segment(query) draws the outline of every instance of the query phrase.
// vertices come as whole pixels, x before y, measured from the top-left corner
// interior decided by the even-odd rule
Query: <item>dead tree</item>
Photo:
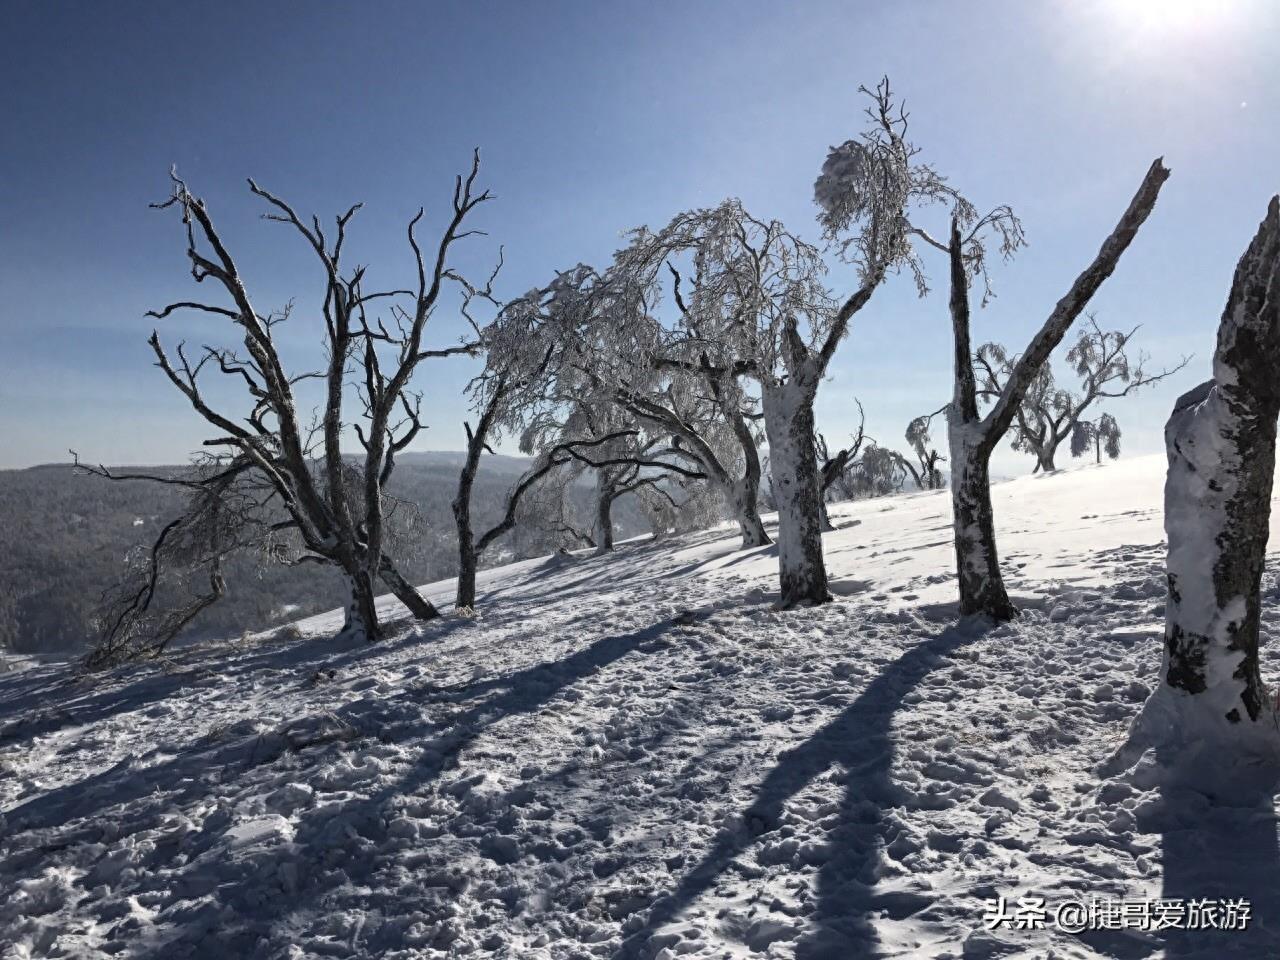
[[[859,412],[859,426],[856,432],[851,435],[849,445],[832,453],[825,437],[820,433],[815,436],[815,446],[820,467],[820,488],[825,502],[829,493],[834,491],[838,481],[857,458],[867,438],[865,432],[865,413],[861,404],[855,396],[854,402]]]
[[[339,567],[350,585],[344,632],[375,641],[382,633],[374,603],[376,582],[381,579],[417,619],[437,617],[437,610],[402,577],[386,551],[384,488],[401,453],[422,429],[420,398],[410,390],[410,381],[423,360],[475,350],[474,343],[432,350],[425,345],[426,329],[446,286],[459,278],[448,263],[453,244],[475,231],[462,230],[464,221],[490,194],[473,190],[480,164],[477,152],[468,175],[455,181],[451,215],[432,251],[425,255],[416,235],[423,210],[408,223],[408,243],[416,262],[416,282],[403,289],[366,291],[363,266],[344,273],[342,259],[347,226],[361,205],[355,205],[338,217],[331,242],[316,217],[306,224],[289,204],[249,180],[250,190],[269,205],[265,218],[291,225],[317,257],[324,274],[322,308],[327,365],[323,371],[288,374],[272,332],[289,314],[262,314],[253,304],[239,268],[214,225],[206,207],[175,174],[173,196],[158,207],[176,207],[182,213],[192,277],[198,282],[213,280],[229,297],[230,306],[188,301],[177,302],[151,314],[160,320],[179,310],[193,310],[225,318],[242,333],[245,353],[206,346],[194,363],[181,344],[170,355],[154,331],[149,342],[165,375],[217,434],[205,444],[226,447],[249,462],[274,491],[306,549],[306,558]],[[219,410],[202,389],[200,375],[211,367],[240,382],[254,401],[247,416],[239,417]],[[323,385],[323,417],[311,431],[299,420],[296,385],[313,377]],[[350,490],[341,442],[346,425],[353,425],[364,451],[358,471],[356,495]],[[358,368],[364,421],[351,424],[344,416],[346,378],[354,363]],[[390,306],[395,330],[368,313],[382,303]]]
[[[824,532],[835,529],[829,518],[827,504],[837,498],[847,500],[853,496],[847,481],[847,475],[868,438],[865,433],[865,413],[861,404],[855,396],[854,400],[859,412],[859,426],[855,434],[850,435],[850,444],[832,453],[824,434],[818,433],[815,437],[815,450],[819,466],[821,522]]]
[[[1152,372],[1145,369],[1150,358],[1143,352],[1131,359],[1128,347],[1138,329],[1103,331],[1091,313],[1088,326],[1080,331],[1076,342],[1067,353],[1067,361],[1080,380],[1079,390],[1062,389],[1057,385],[1050,364],[1046,362],[1033,379],[1016,411],[1015,421],[1011,429],[1014,449],[1031,453],[1036,459],[1036,471],[1056,470],[1055,455],[1062,443],[1074,435],[1088,410],[1102,400],[1124,398],[1145,387],[1159,382],[1184,368],[1191,358],[1185,357],[1175,367]],[[1000,344],[987,343],[977,349],[975,359],[980,379],[979,395],[982,400],[994,399],[1000,395],[1016,362]],[[1115,425],[1111,419],[1108,429]]]
[[[969,286],[980,269],[983,252],[981,233],[985,228],[1000,231],[1003,247],[1008,251],[1010,224],[1016,224],[1007,208],[1000,208],[966,228],[963,214],[953,211],[949,240],[944,244],[926,236],[927,241],[947,253],[950,265],[950,309],[954,338],[955,395],[948,410],[952,497],[961,615],[985,614],[1000,622],[1016,617],[1018,612],[1006,593],[999,566],[990,496],[989,463],[991,453],[1013,422],[1029,388],[1052,352],[1102,283],[1109,277],[1150,213],[1169,172],[1158,158],[1151,166],[1122,217],[1097,254],[1056,305],[1011,370],[990,411],[984,417],[979,414],[979,394],[971,345]]]
[[[1274,477],[1277,418],[1280,413],[1280,198],[1273,197],[1258,231],[1239,262],[1218,331],[1212,378],[1178,400],[1165,430],[1169,466],[1165,490],[1165,527],[1168,538],[1168,590],[1164,661],[1158,697],[1190,754],[1217,740],[1239,745],[1263,738],[1274,745],[1277,739],[1273,706],[1266,697],[1259,670],[1260,582],[1265,560]]]

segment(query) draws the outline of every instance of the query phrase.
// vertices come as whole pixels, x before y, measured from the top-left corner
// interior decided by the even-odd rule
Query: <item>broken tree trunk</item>
[[[1259,670],[1260,584],[1267,544],[1274,470],[1277,417],[1280,412],[1280,199],[1273,198],[1259,230],[1238,264],[1219,329],[1212,379],[1179,399],[1165,429],[1169,465],[1165,491],[1165,527],[1168,536],[1166,630],[1161,693],[1170,698],[1180,729],[1201,736],[1245,737],[1247,728],[1262,728],[1275,737],[1274,709],[1266,700]]]
[[[1089,266],[1075,280],[1016,362],[991,411],[984,417],[979,416],[970,337],[969,271],[958,222],[953,218],[949,245],[951,294],[949,302],[954,335],[955,389],[948,413],[956,555],[961,615],[984,614],[1000,622],[1016,618],[1018,611],[1008,597],[999,568],[989,487],[989,460],[994,449],[1010,427],[1034,378],[1103,282],[1108,278],[1154,207],[1160,188],[1170,173],[1159,158],[1153,162],[1131,202]]]

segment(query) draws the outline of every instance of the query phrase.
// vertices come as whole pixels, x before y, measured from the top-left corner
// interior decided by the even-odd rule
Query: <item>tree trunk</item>
[[[949,307],[953,323],[955,380],[953,398],[947,411],[949,448],[952,467],[951,485],[954,537],[961,615],[984,614],[999,622],[1015,619],[1019,613],[1007,596],[999,567],[990,494],[989,461],[994,442],[979,415],[971,349],[968,282],[956,220],[952,220],[950,253],[951,287]]]
[[[379,577],[392,593],[410,612],[413,617],[421,622],[439,617],[439,610],[399,573],[388,556],[383,555],[379,571]]]
[[[977,423],[961,424],[953,422],[948,432],[952,467],[951,488],[961,615],[985,614],[1000,622],[1016,618],[1019,612],[1007,596],[999,566],[990,493],[989,450],[975,441]]]
[[[828,505],[824,497],[820,495],[819,499],[820,519],[820,527],[823,532],[835,531],[834,525],[830,519]]]
[[[1273,708],[1266,700],[1259,670],[1260,581],[1265,559],[1275,463],[1276,424],[1280,408],[1280,200],[1272,199],[1267,216],[1238,266],[1219,330],[1213,378],[1179,399],[1165,430],[1169,464],[1165,492],[1165,525],[1168,538],[1168,586],[1163,687],[1176,717],[1175,728],[1197,740],[1275,735]]]
[[[1046,444],[1040,448],[1037,455],[1038,459],[1038,469],[1044,472],[1051,472],[1057,470],[1055,462],[1056,447]]]
[[[476,579],[478,560],[473,544],[466,541],[460,541],[459,548],[459,563],[455,601],[455,607],[462,610],[474,608],[476,597]]]
[[[791,381],[781,384],[763,384],[762,395],[772,480],[779,515],[778,544],[781,594],[779,608],[821,604],[831,600],[822,549],[820,480],[814,443],[813,392]]]
[[[607,475],[607,470],[602,469],[597,471],[596,506],[596,514],[593,526],[593,537],[597,554],[612,551],[614,544],[611,510],[615,497],[612,478]]]
[[[729,489],[727,498],[735,519],[739,526],[742,540],[742,548],[746,549],[767,545],[772,542],[768,536],[759,513],[758,500],[759,477],[758,472],[754,477],[749,473]]]
[[[341,634],[348,638],[375,642],[383,638],[382,629],[377,616],[374,590],[366,571],[357,565],[353,565],[354,571],[349,570],[345,571],[349,593],[345,609],[344,623]]]
[[[475,584],[477,565],[477,556],[471,521],[471,495],[475,472],[464,467],[461,475],[457,494],[452,504],[458,541],[459,561],[455,605],[459,609],[473,608],[475,603]]]

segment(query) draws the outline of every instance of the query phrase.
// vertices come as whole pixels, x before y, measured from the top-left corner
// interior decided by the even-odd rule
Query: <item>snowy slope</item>
[[[1157,456],[999,484],[993,491],[1003,561],[1024,617],[999,629],[955,621],[948,495],[934,492],[835,507],[826,549],[838,601],[816,610],[772,612],[777,557],[767,548],[741,553],[730,530],[620,546],[613,556],[528,561],[481,574],[481,616],[445,618],[370,648],[335,643],[336,615],[301,622],[305,638],[205,646],[91,682],[51,664],[0,675],[0,957],[663,957],[1260,957],[1280,955],[1275,813],[1221,808],[1189,790],[1173,797],[1132,777],[1101,781],[1093,769],[1120,743],[1158,668],[1163,609],[1161,496],[1164,462]],[[984,929],[983,902],[998,897],[1250,896],[1256,917],[1249,930],[1214,940],[1213,934]],[[1277,609],[1269,602],[1264,628],[1275,633]],[[427,589],[447,604],[450,583]]]

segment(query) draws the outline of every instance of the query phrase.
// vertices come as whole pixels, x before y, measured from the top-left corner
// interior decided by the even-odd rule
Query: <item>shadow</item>
[[[1163,882],[1161,898],[1181,900],[1248,900],[1251,914],[1245,929],[1169,929],[1158,932],[1168,958],[1203,960],[1253,960],[1280,956],[1280,847],[1274,797],[1277,784],[1273,781],[1238,786],[1229,793],[1223,791],[1214,796],[1179,786],[1161,786]]]
[[[829,857],[820,865],[814,908],[809,919],[816,928],[795,946],[797,960],[841,960],[879,957],[879,944],[871,919],[874,914],[899,919],[920,911],[931,902],[925,897],[907,893],[876,893],[875,874],[879,847],[892,848],[892,829],[886,822],[886,811],[911,802],[914,796],[892,782],[891,771],[894,749],[891,724],[904,696],[922,681],[943,658],[982,635],[991,626],[986,620],[968,619],[916,644],[882,671],[847,708],[798,747],[782,754],[757,789],[755,799],[742,814],[743,829],[721,840],[683,876],[676,890],[653,903],[645,926],[625,940],[616,958],[642,958],[653,952],[652,939],[664,925],[677,919],[753,846],[769,842],[782,824],[785,803],[833,766],[843,768],[836,778],[846,786],[838,824],[828,833]],[[752,949],[765,949],[768,929],[747,927],[742,933]]]
[[[360,802],[377,806],[388,796],[419,786],[448,766],[450,758],[482,734],[489,725],[509,716],[538,710],[559,691],[635,651],[666,647],[660,636],[675,622],[666,621],[630,634],[603,638],[562,660],[546,662],[497,677],[451,687],[417,686],[390,697],[367,698],[350,702],[326,717],[333,727],[352,731],[341,740],[375,735],[385,742],[422,739],[422,753],[429,759],[408,776]],[[179,794],[165,794],[165,804],[181,803],[209,790],[191,774],[217,766],[230,768],[237,764],[246,769],[270,762],[291,747],[286,735],[254,735],[219,744],[204,738],[194,741],[173,759],[142,769],[131,756],[107,770],[48,791],[11,809],[7,814],[10,831],[46,829],[102,814],[109,807],[123,806],[173,783],[188,784]],[[479,699],[439,724],[423,720],[424,702],[447,703]]]
[[[305,717],[262,735],[251,722],[224,732],[218,740],[196,738],[173,756],[162,753],[127,758],[111,768],[47,791],[5,812],[9,847],[0,865],[0,875],[34,874],[56,850],[99,841],[103,819],[111,818],[123,834],[155,829],[170,815],[208,798],[213,783],[220,794],[257,790],[279,779],[280,771],[253,772],[292,752],[308,756],[309,765],[331,761],[337,741],[358,741],[350,747],[338,746],[339,756],[360,756],[359,741],[412,744],[405,771],[369,794],[345,801],[339,817],[331,809],[307,808],[296,822],[288,859],[295,864],[336,865],[330,854],[347,846],[351,830],[379,845],[387,840],[388,805],[400,796],[411,796],[457,765],[457,756],[495,723],[543,710],[559,693],[630,655],[658,653],[676,646],[665,634],[693,621],[688,614],[632,632],[605,637],[562,658],[449,687],[421,684],[390,697],[374,693],[330,712]],[[268,915],[250,905],[234,905],[239,917],[219,929],[217,937],[203,939],[200,924],[178,930],[183,956],[218,958],[252,953],[260,938],[285,928],[335,888],[369,880],[361,896],[368,909],[399,910],[397,887],[385,874],[394,868],[382,857],[365,855],[345,858],[337,869],[319,868],[282,894]],[[167,919],[189,911],[212,862],[236,897],[255,886],[236,874],[262,869],[235,851],[230,807],[216,811],[181,841],[182,862],[171,861],[179,846],[158,852],[130,884],[130,895],[147,895]],[[470,790],[472,777],[448,785],[451,792]],[[379,943],[363,944],[376,952]]]
[[[217,643],[175,651],[173,658],[143,661],[100,673],[84,673],[68,678],[61,672],[56,680],[44,671],[25,671],[10,682],[0,682],[0,745],[28,742],[70,727],[90,727],[119,714],[134,712],[163,701],[185,686],[211,682],[230,682],[253,673],[287,670],[303,672],[314,669],[338,670],[372,656],[382,656],[414,645],[438,642],[472,622],[458,617],[445,617],[412,625],[403,635],[376,643],[314,638],[284,641],[263,641],[262,648],[247,652],[233,645]]]

